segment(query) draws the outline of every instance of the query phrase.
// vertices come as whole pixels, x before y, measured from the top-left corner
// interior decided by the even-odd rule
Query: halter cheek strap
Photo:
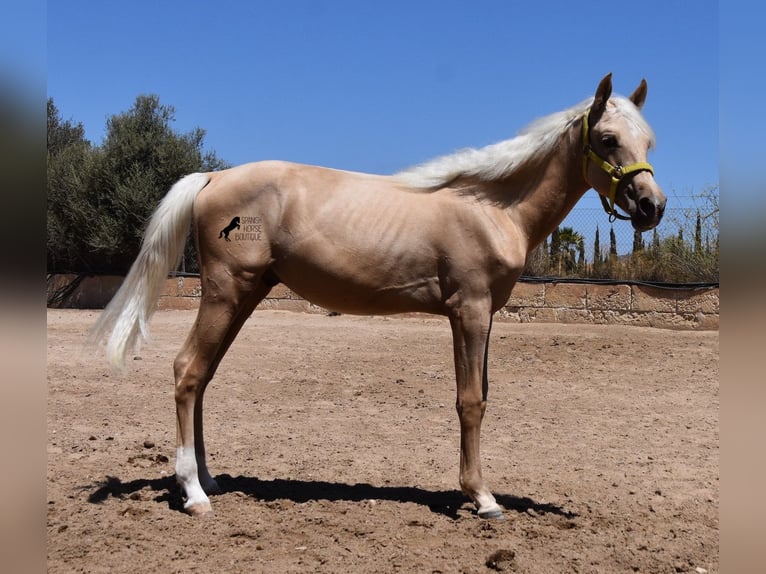
[[[589,118],[590,108],[584,113],[582,134],[583,144],[583,176],[586,182],[589,183],[587,174],[589,161],[593,161],[599,168],[610,176],[611,182],[608,197],[608,201],[603,195],[599,194],[603,207],[610,217],[610,221],[617,219],[629,220],[630,218],[619,214],[614,207],[617,189],[622,180],[634,173],[645,171],[655,174],[653,168],[648,162],[637,162],[626,166],[614,165],[597,154],[590,145],[589,130]]]

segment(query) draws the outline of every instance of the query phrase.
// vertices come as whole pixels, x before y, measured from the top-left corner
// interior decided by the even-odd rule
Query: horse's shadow
[[[437,491],[405,486],[375,486],[368,484],[350,484],[310,480],[275,479],[267,480],[244,476],[232,477],[226,473],[215,477],[221,489],[220,494],[239,492],[258,500],[268,502],[286,500],[301,503],[317,500],[360,502],[368,500],[380,500],[404,503],[414,503],[428,508],[431,512],[457,519],[459,510],[468,503],[467,497],[458,490]],[[112,497],[124,499],[146,488],[159,493],[153,500],[167,503],[169,508],[182,512],[182,499],[180,490],[173,476],[151,479],[138,479],[123,483],[119,478],[107,476],[105,481],[98,483],[88,497],[89,502],[98,504]],[[507,510],[523,513],[531,510],[538,514],[552,514],[571,519],[578,515],[555,504],[537,502],[530,498],[506,494],[495,495],[497,502]]]

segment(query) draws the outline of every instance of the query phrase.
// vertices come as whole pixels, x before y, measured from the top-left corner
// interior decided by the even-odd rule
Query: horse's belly
[[[328,310],[351,314],[389,314],[409,312],[441,313],[442,306],[438,278],[425,273],[420,277],[393,277],[389,274],[369,272],[362,265],[352,273],[342,269],[318,266],[307,263],[300,265],[293,261],[291,265],[276,264],[273,269],[280,281],[297,294],[312,303]]]

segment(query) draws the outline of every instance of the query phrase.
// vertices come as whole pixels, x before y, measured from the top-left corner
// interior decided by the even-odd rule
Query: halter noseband
[[[637,162],[627,166],[613,165],[593,151],[589,138],[589,109],[584,113],[582,134],[583,144],[583,176],[586,182],[589,183],[587,173],[589,160],[594,162],[597,166],[609,175],[611,179],[608,200],[603,195],[599,194],[604,209],[609,215],[610,223],[616,219],[629,220],[631,218],[619,214],[614,207],[617,189],[622,180],[634,173],[642,171],[648,171],[654,175],[653,167],[647,162]]]

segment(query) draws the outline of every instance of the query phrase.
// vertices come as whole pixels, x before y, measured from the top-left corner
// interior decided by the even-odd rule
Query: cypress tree
[[[594,246],[593,257],[593,261],[594,265],[598,265],[601,261],[600,240],[599,227],[597,226],[595,233]]]
[[[696,217],[695,231],[694,238],[694,251],[697,255],[702,252],[702,233],[701,216],[699,210],[697,210]]]
[[[633,245],[633,253],[635,253],[643,250],[644,246],[641,232],[637,230],[634,230]]]

